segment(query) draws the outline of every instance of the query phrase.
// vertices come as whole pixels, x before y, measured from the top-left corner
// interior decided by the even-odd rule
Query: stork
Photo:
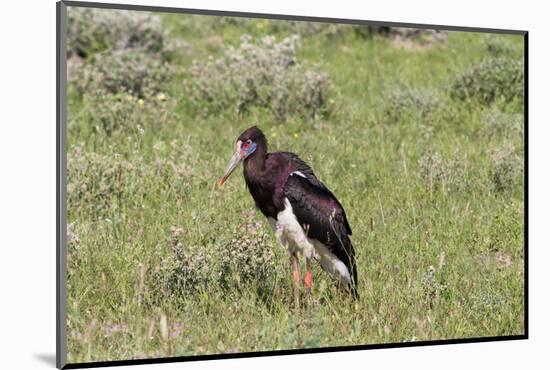
[[[337,281],[338,285],[351,293],[354,298],[358,298],[357,287],[357,272],[354,247],[349,237],[352,233],[343,207],[334,195],[315,175],[312,169],[294,153],[280,152],[267,153],[267,139],[258,127],[254,126],[244,131],[236,140],[234,153],[217,185],[222,186],[239,164],[243,162],[245,182],[258,208],[268,220],[281,245],[288,249],[294,288],[294,298],[296,310],[300,307],[300,288],[301,282],[298,258],[301,253],[306,259],[306,271],[304,282],[307,292],[311,292],[312,278],[311,267],[312,259],[320,263],[321,268]]]

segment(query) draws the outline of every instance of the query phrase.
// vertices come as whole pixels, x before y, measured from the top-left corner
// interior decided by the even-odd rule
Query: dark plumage
[[[317,240],[324,244],[338,259],[344,263],[352,275],[352,289],[354,294],[357,295],[356,287],[357,281],[357,269],[355,263],[355,252],[349,236],[352,232],[346,217],[345,211],[333,194],[319,181],[320,186],[317,186],[312,183],[313,178],[302,178],[298,176],[290,176],[284,188],[285,194],[288,198],[292,206],[299,224],[308,229],[306,233],[309,238]]]
[[[307,278],[311,279],[311,273],[309,269],[309,261],[312,257],[320,262],[322,268],[338,279],[357,297],[357,270],[355,262],[355,252],[349,237],[352,232],[343,207],[334,195],[315,175],[312,169],[294,153],[286,152],[267,153],[267,140],[259,128],[253,126],[242,133],[238,138],[236,144],[236,151],[220,183],[224,182],[238,164],[243,160],[245,181],[258,209],[268,218],[276,230],[283,233],[282,243],[297,245],[296,249],[289,247],[293,269],[293,274],[299,276],[299,272],[295,271],[297,252],[305,254],[308,270],[306,277],[306,285],[309,289]],[[346,278],[346,271],[339,265],[338,260],[347,268],[349,282]],[[301,232],[307,237],[304,243],[300,238]],[[302,230],[296,230],[292,225],[299,225]],[[310,249],[309,244],[314,247],[312,252],[308,255]],[[324,253],[324,247],[331,253]]]

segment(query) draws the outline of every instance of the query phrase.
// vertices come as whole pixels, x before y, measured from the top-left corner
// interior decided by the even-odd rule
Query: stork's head
[[[234,154],[227,166],[223,176],[218,180],[218,185],[222,186],[239,164],[256,153],[259,147],[265,149],[266,143],[265,137],[261,130],[257,126],[252,126],[239,135],[236,141]]]

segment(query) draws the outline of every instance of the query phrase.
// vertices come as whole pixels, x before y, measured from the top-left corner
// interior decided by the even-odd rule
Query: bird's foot
[[[307,271],[305,275],[304,282],[304,284],[307,290],[308,294],[311,292],[312,280],[312,275],[311,271]]]
[[[306,271],[305,277],[304,279],[304,283],[306,290],[307,294],[306,301],[306,305],[309,309],[310,305],[311,307],[312,301],[311,289],[312,285],[312,275],[311,271]]]

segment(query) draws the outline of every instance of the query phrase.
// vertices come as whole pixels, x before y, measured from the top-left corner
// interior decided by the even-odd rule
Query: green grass
[[[83,98],[69,88],[68,166],[80,159],[80,171],[69,170],[68,222],[74,225],[75,242],[69,245],[67,320],[69,363],[80,362],[318,347],[524,334],[524,184],[521,178],[502,191],[494,188],[494,153],[509,145],[523,158],[523,138],[519,135],[491,134],[484,121],[491,108],[474,101],[451,100],[447,86],[456,75],[488,56],[484,34],[451,32],[446,44],[408,50],[383,37],[363,38],[354,33],[304,36],[297,57],[317,64],[330,75],[334,90],[333,115],[327,118],[308,119],[292,116],[284,123],[275,123],[270,113],[259,108],[239,117],[230,109],[206,118],[193,114],[185,100],[182,80],[192,60],[221,55],[216,36],[228,44],[237,45],[243,24],[224,24],[205,32],[195,26],[182,27],[178,15],[168,15],[164,22],[174,37],[183,37],[190,47],[171,60],[179,74],[164,90],[169,100],[138,129],[129,125],[108,135],[95,124]],[[243,213],[255,207],[238,170],[221,190],[213,186],[221,175],[239,132],[256,123],[268,137],[270,150],[293,151],[309,162],[320,179],[335,193],[347,211],[357,255],[360,300],[354,302],[336,289],[325,273],[315,266],[312,293],[299,312],[294,312],[288,258],[258,210],[251,219],[262,221],[261,231],[269,234],[264,246],[274,251],[266,278],[242,280],[235,270],[225,286],[209,278],[195,290],[173,291],[161,282],[174,259],[172,227],[182,228],[181,247],[191,254],[199,250],[215,259],[242,230]],[[405,87],[431,90],[440,100],[439,108],[423,117],[414,106],[405,108],[398,120],[387,119],[388,96],[393,89]],[[440,153],[445,181],[424,178],[419,163],[426,151]],[[257,37],[274,32],[267,21],[255,20],[245,30]],[[524,53],[521,36],[499,36],[518,58]],[[520,103],[495,102],[501,110],[522,113]],[[156,102],[144,100],[144,111]],[[163,334],[163,319],[167,324],[167,336]],[[277,38],[289,34],[283,28]]]

